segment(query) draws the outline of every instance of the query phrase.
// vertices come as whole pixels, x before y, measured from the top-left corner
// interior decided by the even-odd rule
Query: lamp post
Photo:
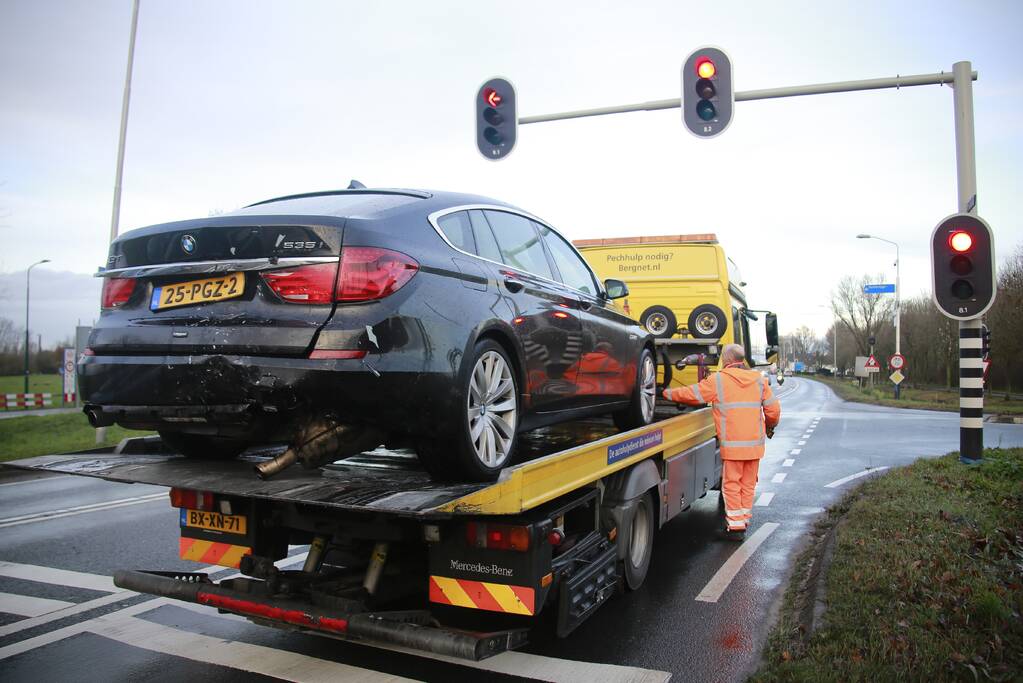
[[[30,355],[29,350],[30,339],[29,326],[29,305],[30,301],[29,297],[30,275],[31,269],[35,266],[50,262],[50,259],[43,259],[29,266],[26,272],[26,306],[25,329],[24,377],[24,393],[29,394],[29,377],[30,373],[29,364]]]
[[[895,246],[896,250],[896,279],[895,288],[896,306],[895,329],[896,333],[895,348],[895,354],[900,355],[900,323],[901,305],[900,298],[901,294],[900,289],[900,267],[899,246],[896,242],[880,237],[868,234],[858,234],[856,238],[863,239],[874,239],[888,243]],[[894,390],[896,399],[900,398],[900,387],[897,383]]]

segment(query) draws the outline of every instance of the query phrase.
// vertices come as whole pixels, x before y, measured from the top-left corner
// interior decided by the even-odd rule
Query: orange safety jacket
[[[765,427],[773,428],[780,420],[781,411],[779,402],[760,373],[743,367],[742,363],[735,363],[704,379],[696,385],[673,389],[665,394],[673,401],[690,405],[712,404],[722,460],[751,460],[763,458],[765,449]]]

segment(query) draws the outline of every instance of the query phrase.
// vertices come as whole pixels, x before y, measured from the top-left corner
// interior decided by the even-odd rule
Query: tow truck
[[[419,467],[415,452],[380,448],[315,470],[292,468],[265,482],[252,469],[275,455],[273,448],[253,449],[233,461],[199,461],[170,453],[156,435],[125,439],[117,447],[31,458],[7,463],[13,467],[169,487],[170,502],[180,519],[179,555],[184,559],[239,569],[239,573],[216,582],[205,572],[118,570],[113,582],[123,589],[201,604],[269,626],[477,660],[523,645],[541,617],[563,638],[616,594],[640,588],[647,574],[656,530],[720,484],[721,466],[710,408],[665,414],[662,405],[653,424],[620,434],[609,421],[593,420],[570,423],[523,434],[519,464],[506,468],[493,483],[450,483],[435,481]],[[300,571],[277,568],[295,545],[310,546]]]

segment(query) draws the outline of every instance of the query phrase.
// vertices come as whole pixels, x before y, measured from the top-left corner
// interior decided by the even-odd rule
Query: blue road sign
[[[863,286],[863,292],[866,294],[876,294],[895,293],[895,284],[868,284]]]

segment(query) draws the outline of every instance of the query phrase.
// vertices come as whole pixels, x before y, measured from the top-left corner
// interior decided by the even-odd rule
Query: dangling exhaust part
[[[315,469],[329,463],[346,458],[377,446],[384,441],[384,433],[375,427],[363,424],[340,423],[334,418],[329,416],[314,419],[301,426],[297,431],[292,443],[285,452],[268,461],[256,465],[254,469],[259,477],[265,480],[270,478],[297,462],[307,469]]]

